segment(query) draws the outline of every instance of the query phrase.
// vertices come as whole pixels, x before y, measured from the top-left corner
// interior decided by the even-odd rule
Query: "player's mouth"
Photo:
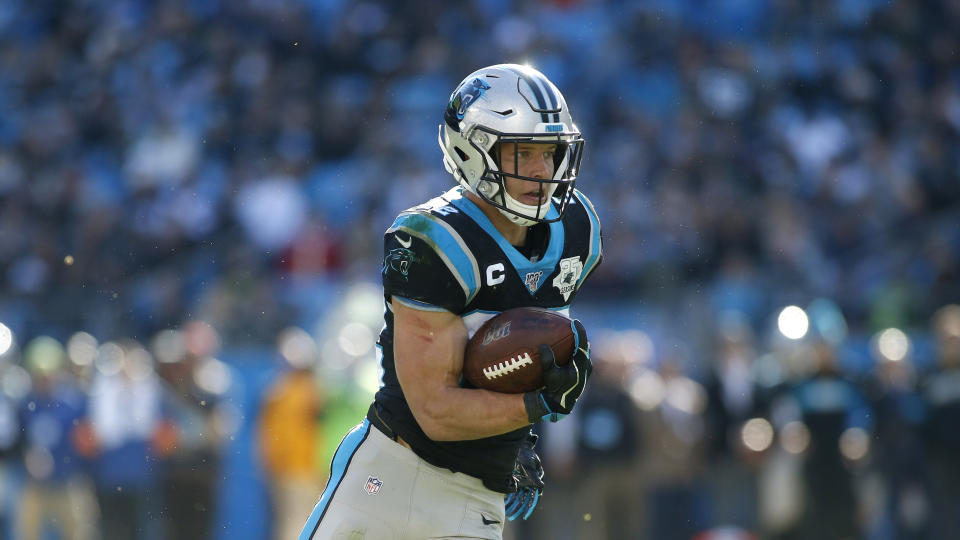
[[[540,190],[535,190],[533,191],[527,192],[521,195],[518,200],[520,203],[531,206],[540,206],[545,198],[545,194],[542,198]]]

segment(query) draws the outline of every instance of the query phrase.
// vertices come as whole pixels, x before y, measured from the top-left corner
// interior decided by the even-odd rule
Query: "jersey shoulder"
[[[480,286],[480,275],[477,261],[458,228],[457,221],[453,216],[459,212],[443,195],[400,213],[384,234],[384,258],[382,270],[385,294],[393,294],[439,306],[456,313],[474,297]]]
[[[574,192],[569,203],[564,215],[588,223],[599,231],[600,227],[600,221],[599,216],[591,200],[583,192],[578,189],[574,188]]]
[[[564,213],[564,222],[570,238],[574,240],[585,251],[582,276],[579,282],[581,285],[591,273],[602,262],[603,256],[602,230],[599,216],[592,202],[582,191],[574,188],[574,193]]]

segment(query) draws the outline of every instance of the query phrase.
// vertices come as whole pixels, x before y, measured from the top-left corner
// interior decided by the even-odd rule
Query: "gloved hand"
[[[538,502],[544,486],[543,478],[544,472],[539,456],[533,450],[539,436],[531,433],[519,450],[513,473],[513,477],[518,491],[505,495],[505,502],[506,516],[511,522],[520,516],[525,520],[531,515]]]
[[[524,395],[524,401],[529,421],[533,423],[543,420],[557,422],[570,413],[583,391],[592,370],[592,364],[590,360],[590,347],[583,324],[575,318],[572,322],[575,338],[574,354],[569,363],[563,366],[557,365],[552,349],[546,345],[541,345],[539,351],[544,371],[544,387],[538,391],[529,392]]]

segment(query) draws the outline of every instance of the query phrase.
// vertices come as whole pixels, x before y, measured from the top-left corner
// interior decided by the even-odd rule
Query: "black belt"
[[[367,414],[367,418],[372,425],[393,441],[398,441],[400,438],[398,434],[383,420],[379,413],[376,402],[375,402],[370,405]],[[405,446],[409,446],[407,443]]]

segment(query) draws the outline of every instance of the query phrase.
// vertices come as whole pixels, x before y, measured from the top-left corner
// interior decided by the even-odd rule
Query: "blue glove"
[[[570,413],[583,391],[592,370],[592,364],[590,360],[590,347],[583,324],[575,318],[572,322],[575,339],[574,353],[569,363],[562,366],[556,364],[553,350],[548,345],[541,345],[539,351],[544,371],[544,386],[540,391],[529,392],[524,395],[524,402],[529,420],[532,424],[542,420],[557,422]]]
[[[543,478],[544,474],[540,458],[533,449],[539,436],[531,433],[519,450],[513,473],[513,477],[517,490],[505,496],[505,508],[507,518],[512,521],[520,517],[525,520],[531,515],[538,502],[544,486]]]

